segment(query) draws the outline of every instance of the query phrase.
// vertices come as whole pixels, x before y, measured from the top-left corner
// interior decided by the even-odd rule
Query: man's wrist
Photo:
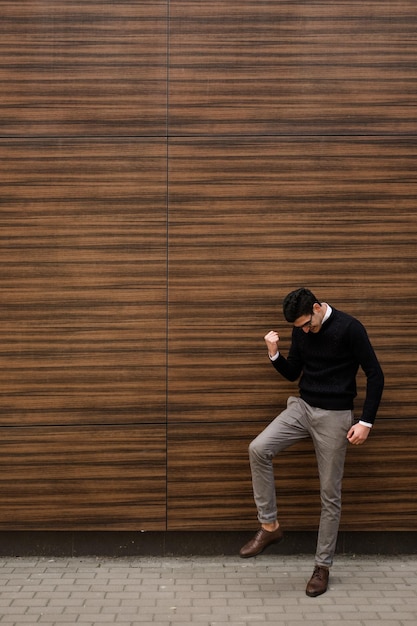
[[[271,361],[274,361],[278,359],[279,355],[279,350],[275,355],[271,356],[268,352],[268,355]]]
[[[359,420],[359,424],[365,426],[369,428],[372,428],[373,424],[362,420]]]

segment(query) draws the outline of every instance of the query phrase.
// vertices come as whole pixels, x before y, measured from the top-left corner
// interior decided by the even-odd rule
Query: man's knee
[[[258,436],[249,445],[249,456],[251,460],[269,460],[274,456],[271,452],[262,442]]]

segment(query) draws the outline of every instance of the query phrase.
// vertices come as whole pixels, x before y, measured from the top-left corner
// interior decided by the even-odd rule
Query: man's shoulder
[[[336,322],[338,322],[340,326],[346,328],[350,328],[360,330],[365,330],[364,326],[361,321],[352,315],[343,311],[336,309],[333,306],[332,311],[330,319],[332,319]]]

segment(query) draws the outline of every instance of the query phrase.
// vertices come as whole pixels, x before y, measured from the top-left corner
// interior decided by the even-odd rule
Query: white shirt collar
[[[326,322],[329,318],[332,312],[332,309],[330,305],[326,303],[324,303],[327,307],[326,312],[323,318],[322,323],[322,324]]]

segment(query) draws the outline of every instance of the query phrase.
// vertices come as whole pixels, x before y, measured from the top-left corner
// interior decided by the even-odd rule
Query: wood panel
[[[2,182],[0,194],[0,240],[2,319],[0,330],[0,378],[1,424],[50,424],[150,422],[166,422],[166,355],[164,350],[166,317],[166,151],[164,142],[157,140],[22,139],[0,141],[0,175]]]
[[[168,429],[168,462],[167,485],[168,490],[167,513],[167,530],[236,530],[256,527],[256,513],[253,502],[247,447],[250,441],[260,429],[259,424],[247,423],[237,424],[229,423],[215,424],[208,421],[203,424],[169,424]]]
[[[352,531],[416,530],[417,502],[416,498],[417,488],[417,425],[414,418],[409,420],[397,419],[376,422],[372,435],[364,447],[359,448],[350,446],[345,473],[342,524],[342,529]],[[401,415],[401,405],[398,405],[398,415]]]
[[[414,35],[417,24],[417,6],[414,0],[368,0],[364,2],[305,1],[243,0],[237,3],[211,0],[201,3],[190,0],[170,0],[170,129],[173,134],[209,134],[224,135],[243,134],[346,135],[414,133],[416,127],[417,43]]]
[[[0,132],[1,136],[71,136],[76,135],[97,136],[166,135],[167,31],[167,0],[154,1],[52,0],[18,0],[1,2],[2,18],[0,24],[0,83],[1,103]]]
[[[415,455],[415,389],[417,344],[411,328],[416,307],[415,129],[417,4],[412,0],[355,2],[246,0],[237,3],[214,0],[100,1],[7,0],[1,3],[0,44],[0,242],[2,313],[0,332],[0,433],[4,447],[0,485],[0,529],[164,530],[168,479],[168,527],[172,530],[252,529],[256,524],[247,456],[248,441],[282,408],[295,387],[281,380],[267,361],[262,335],[277,326],[287,349],[291,330],[282,322],[281,301],[287,292],[303,283],[333,305],[357,315],[365,323],[382,362],[387,381],[377,429],[365,448],[349,453],[343,529],[414,529]],[[292,529],[314,529],[319,515],[314,455],[307,442],[277,461],[284,525]],[[361,376],[358,407],[365,391]],[[168,478],[165,466],[165,445],[168,449]]]
[[[358,317],[365,323],[386,375],[386,388],[380,412],[381,417],[415,417],[414,383],[417,373],[417,345],[414,333],[407,332],[416,307],[416,265],[417,223],[415,217],[415,143],[413,138],[248,138],[172,140],[170,145],[169,316],[169,419],[173,422],[266,420],[296,387],[285,383],[269,365],[263,340],[266,330],[279,328],[284,352],[289,347],[291,328],[283,321],[281,305],[284,295],[305,283],[319,298]],[[365,381],[359,378],[359,390],[362,395]]]
[[[0,530],[112,530],[165,529],[166,483],[165,441],[167,436],[163,425],[132,425],[124,427],[100,427],[66,427],[0,428],[2,451],[0,461]]]
[[[247,446],[266,424],[244,422],[240,424],[233,423],[177,424],[169,426],[168,481],[168,530],[239,530],[256,528],[258,524],[253,500]],[[348,446],[343,494],[342,530],[415,530],[417,476],[416,423],[410,420],[380,420],[376,424],[365,446],[358,448]],[[311,441],[306,441],[283,452],[275,461],[276,490],[280,519],[284,528],[290,531],[317,529],[320,514],[319,485],[314,451]]]

